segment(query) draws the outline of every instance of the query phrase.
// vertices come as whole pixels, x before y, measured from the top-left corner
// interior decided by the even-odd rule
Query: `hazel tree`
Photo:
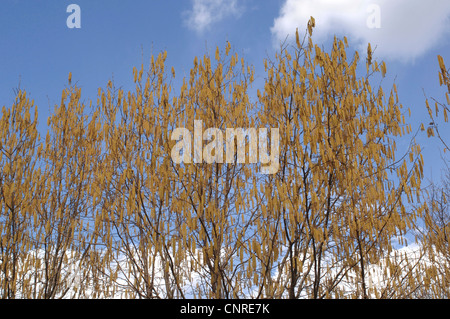
[[[258,93],[262,111],[259,117],[261,122],[272,127],[279,127],[281,136],[280,169],[276,175],[268,178],[262,189],[268,200],[260,206],[264,214],[259,240],[261,251],[258,268],[261,273],[259,297],[320,298],[333,297],[340,298],[349,296],[358,298],[383,297],[383,291],[369,288],[369,266],[387,256],[392,249],[392,238],[404,234],[416,219],[421,216],[423,208],[409,209],[408,204],[418,200],[423,167],[420,146],[414,143],[400,159],[396,159],[396,139],[410,132],[398,100],[395,83],[387,95],[381,86],[373,89],[371,79],[377,74],[386,75],[386,64],[375,61],[369,44],[365,61],[366,76],[357,76],[361,60],[358,51],[350,59],[346,53],[347,39],[334,39],[330,54],[313,43],[311,37],[315,23],[313,17],[308,24],[308,36],[301,41],[297,31],[296,44],[292,50],[282,47],[274,62],[266,61],[267,78],[264,89]],[[350,291],[341,288],[346,284],[356,287]]]

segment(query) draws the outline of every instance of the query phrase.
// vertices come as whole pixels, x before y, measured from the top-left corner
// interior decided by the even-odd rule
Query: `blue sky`
[[[317,26],[313,39],[327,47],[334,34],[347,36],[351,45],[350,52],[358,49],[363,56],[368,41],[377,47],[375,58],[386,61],[388,74],[382,85],[389,89],[395,78],[401,103],[412,110],[411,122],[414,129],[418,128],[421,121],[427,121],[424,93],[444,101],[444,89],[439,87],[437,54],[441,55],[450,67],[450,0],[273,0],[269,1],[251,0],[141,0],[125,1],[121,0],[95,1],[89,0],[53,1],[36,0],[32,1],[2,0],[0,11],[0,106],[10,106],[14,98],[13,90],[20,82],[21,88],[26,89],[38,108],[41,128],[44,129],[49,110],[60,100],[61,92],[67,83],[68,73],[72,72],[72,78],[82,89],[82,97],[95,101],[97,89],[106,86],[107,81],[113,77],[116,85],[131,88],[133,66],[139,67],[143,63],[147,67],[151,55],[167,49],[168,55],[167,65],[175,68],[178,79],[189,72],[194,56],[202,56],[208,50],[213,51],[217,45],[223,48],[227,40],[231,42],[233,48],[255,67],[257,77],[264,77],[262,65],[264,57],[273,57],[278,43],[297,28],[304,31],[308,17],[314,15]],[[440,144],[423,133],[416,139],[423,145],[426,178],[438,178],[441,165]],[[66,24],[68,4],[78,4],[81,9],[81,29],[69,29]],[[365,24],[373,12],[367,9],[374,4],[379,8],[380,28],[370,28]],[[444,135],[450,136],[449,125],[439,124]]]

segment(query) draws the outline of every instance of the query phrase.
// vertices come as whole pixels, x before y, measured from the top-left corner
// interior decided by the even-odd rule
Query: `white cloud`
[[[198,32],[202,32],[208,28],[213,24],[218,22],[225,18],[230,16],[239,17],[241,13],[241,8],[237,4],[237,0],[192,0],[192,9],[184,13],[185,18],[184,21],[189,28],[194,30]]]
[[[304,31],[311,15],[315,18],[316,26],[313,36],[318,41],[322,41],[335,34],[340,36],[346,35],[351,42],[363,48],[370,42],[373,48],[377,45],[376,56],[383,58],[410,61],[422,55],[445,39],[450,30],[450,1],[434,0],[286,0],[281,8],[279,16],[274,20],[274,24],[271,30],[277,44],[284,40],[288,34],[293,35],[297,26],[300,33]],[[377,16],[373,4],[379,8],[380,28],[373,27],[368,21],[373,23]]]

